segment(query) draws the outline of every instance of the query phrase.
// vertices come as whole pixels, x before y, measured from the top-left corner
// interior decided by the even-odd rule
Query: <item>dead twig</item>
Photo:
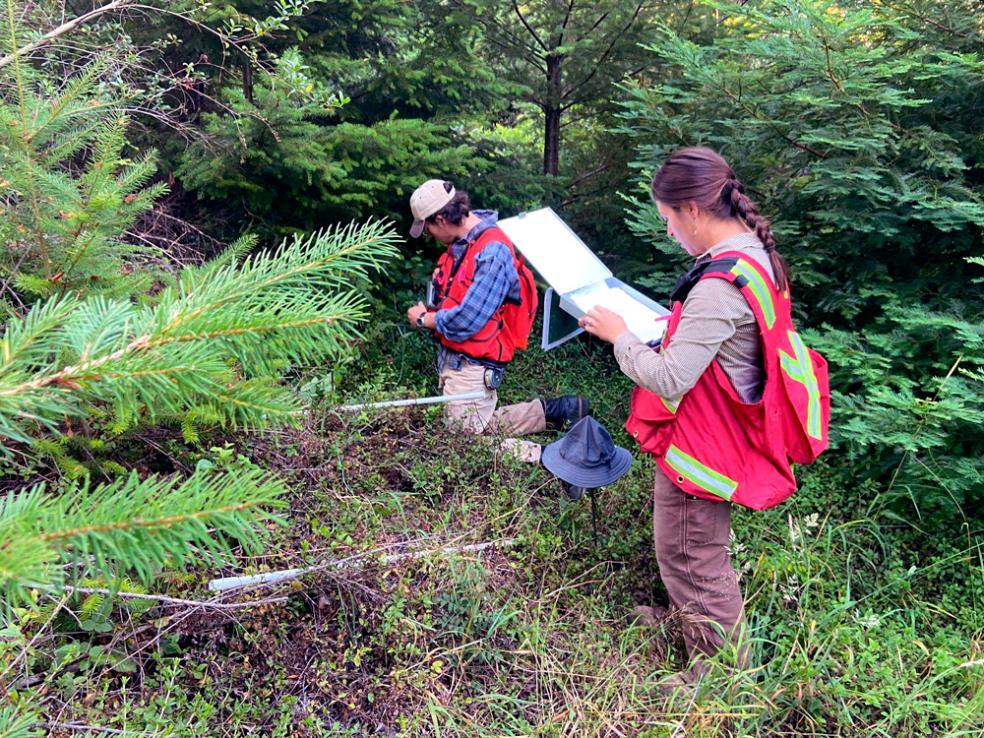
[[[35,722],[33,726],[51,729],[67,730],[79,732],[97,732],[111,734],[133,736],[149,736],[153,734],[147,732],[135,732],[131,730],[123,730],[106,727],[75,723],[47,722]]]
[[[45,46],[55,39],[102,15],[126,8],[126,6],[133,4],[134,0],[115,0],[109,3],[63,23],[39,37],[36,41],[14,50],[0,59],[0,69],[14,61],[17,57],[25,55]]]

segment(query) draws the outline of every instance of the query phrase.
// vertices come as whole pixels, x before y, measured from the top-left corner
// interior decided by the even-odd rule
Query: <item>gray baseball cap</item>
[[[410,199],[410,206],[414,221],[410,230],[410,235],[414,238],[419,238],[423,232],[425,219],[441,211],[454,197],[457,191],[448,183],[450,190],[445,189],[445,180],[433,179],[425,182],[414,191]]]

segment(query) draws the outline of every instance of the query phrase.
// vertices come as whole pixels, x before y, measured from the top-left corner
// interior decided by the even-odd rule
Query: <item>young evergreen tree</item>
[[[133,221],[167,190],[163,183],[147,184],[155,170],[152,152],[130,160],[125,153],[126,119],[122,102],[100,89],[104,64],[96,61],[59,86],[15,58],[12,73],[0,85],[0,235],[6,247],[0,255],[0,279],[3,283],[2,300],[8,311],[21,312],[34,301],[61,294],[103,294],[109,296],[133,296],[146,291],[153,280],[153,251],[125,236]]]
[[[199,420],[245,430],[295,422],[302,408],[295,393],[277,380],[284,367],[296,363],[310,364],[339,356],[356,334],[356,322],[365,316],[364,302],[349,285],[393,252],[394,236],[382,225],[369,223],[286,241],[276,252],[248,258],[241,266],[220,261],[188,270],[150,306],[100,297],[60,296],[35,305],[24,318],[6,323],[0,345],[0,436],[29,447],[66,432],[66,422],[109,415],[116,430],[191,412]],[[69,556],[102,551],[95,559],[102,567],[135,568],[146,577],[182,546],[191,525],[212,550],[221,550],[219,533],[243,532],[266,513],[251,513],[261,502],[272,501],[279,486],[264,475],[237,474],[228,476],[197,475],[187,480],[127,477],[112,484],[77,483],[49,495],[40,486],[8,494],[0,506],[0,528],[11,533],[2,552],[0,590],[9,598],[23,596],[24,588],[57,586],[65,572],[50,565],[63,543]],[[153,530],[161,547],[142,552],[141,531]],[[6,442],[1,453],[9,463],[15,450]],[[207,532],[213,513],[221,527],[217,533]],[[87,563],[74,561],[77,573],[87,570]],[[149,517],[146,506],[152,504],[160,515]]]
[[[142,427],[181,420],[185,438],[192,441],[203,425],[243,431],[297,422],[304,407],[297,393],[282,380],[285,372],[300,365],[321,365],[349,352],[367,312],[363,288],[373,271],[395,254],[397,238],[388,226],[375,221],[292,236],[274,250],[246,256],[256,240],[243,238],[214,261],[184,270],[146,295],[147,279],[136,279],[134,269],[149,252],[123,236],[136,214],[150,205],[163,188],[144,186],[154,168],[148,156],[127,160],[126,123],[94,64],[62,85],[61,65],[7,55],[0,102],[0,176],[5,177],[3,277],[7,310],[0,327],[0,531],[0,626],[7,635],[33,625],[25,616],[53,597],[64,606],[64,592],[86,579],[116,591],[132,576],[147,585],[162,569],[221,562],[236,548],[256,552],[285,492],[282,481],[246,461],[180,474],[155,474],[119,463],[96,474],[63,451],[80,435],[99,443]],[[20,709],[0,709],[0,735],[37,735],[33,715]],[[8,675],[19,654],[4,648],[11,663],[0,663],[0,679]],[[49,468],[52,457],[65,475]],[[38,468],[49,481],[36,483]]]
[[[394,253],[395,235],[379,223],[369,223],[291,239],[274,252],[247,258],[240,267],[232,257],[187,270],[149,306],[100,296],[61,295],[35,304],[23,318],[7,321],[0,339],[0,436],[4,437],[0,467],[10,473],[32,454],[64,439],[75,422],[110,418],[115,431],[183,414],[199,422],[246,430],[295,422],[303,408],[295,392],[278,380],[285,368],[296,362],[321,363],[347,351],[365,311],[364,299],[351,286]],[[8,616],[13,605],[34,606],[42,595],[60,593],[65,584],[93,577],[115,587],[130,574],[147,584],[162,568],[221,561],[236,544],[255,552],[284,490],[282,482],[253,465],[223,470],[200,468],[188,477],[124,473],[111,482],[97,482],[87,476],[51,487],[41,484],[5,492],[0,499],[0,598],[7,609],[0,617],[9,628],[16,625]],[[16,715],[0,716],[0,733],[19,719]]]
[[[240,59],[219,68],[198,59],[229,59],[211,34],[182,34],[186,42],[167,52],[167,59],[201,69],[205,92],[200,109],[189,111],[207,134],[192,147],[161,147],[173,163],[179,183],[199,196],[212,209],[238,217],[247,213],[265,233],[282,233],[375,214],[406,219],[406,199],[421,180],[438,175],[454,179],[482,198],[482,178],[500,161],[507,170],[518,147],[499,140],[492,144],[483,134],[507,106],[504,87],[496,73],[474,51],[482,30],[450,12],[442,1],[356,0],[344,3],[316,4],[281,30],[254,42],[278,62],[262,67]],[[233,0],[216,4],[216,12],[256,13],[258,3]],[[290,210],[278,206],[285,194],[295,201]]]
[[[296,49],[283,53],[273,73],[256,71],[249,100],[239,86],[229,85],[218,92],[225,109],[202,114],[207,138],[186,149],[175,172],[183,185],[220,207],[225,203],[242,203],[246,211],[276,230],[311,229],[328,222],[361,217],[370,212],[386,212],[400,218],[408,195],[426,176],[452,176],[465,172],[474,155],[470,148],[451,144],[446,126],[414,118],[393,117],[369,123],[339,121],[336,116],[344,101],[331,93]],[[295,204],[290,209],[280,207],[285,196]]]

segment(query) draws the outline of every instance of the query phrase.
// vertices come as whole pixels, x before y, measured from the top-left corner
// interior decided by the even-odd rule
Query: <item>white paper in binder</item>
[[[559,307],[577,319],[597,304],[606,307],[624,318],[630,331],[646,343],[653,343],[662,337],[669,314],[668,310],[614,277],[612,273],[551,208],[543,208],[500,221],[499,225],[533,266],[559,296]],[[552,348],[583,331],[579,329],[552,342],[547,334],[551,301],[545,298],[543,348]]]

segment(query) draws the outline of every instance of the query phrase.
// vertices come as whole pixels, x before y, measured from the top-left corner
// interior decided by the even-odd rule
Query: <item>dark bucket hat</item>
[[[632,458],[630,452],[615,445],[608,431],[591,416],[586,416],[573,425],[563,438],[545,447],[542,452],[541,463],[553,474],[569,484],[587,488],[601,487],[616,481],[630,469]]]

